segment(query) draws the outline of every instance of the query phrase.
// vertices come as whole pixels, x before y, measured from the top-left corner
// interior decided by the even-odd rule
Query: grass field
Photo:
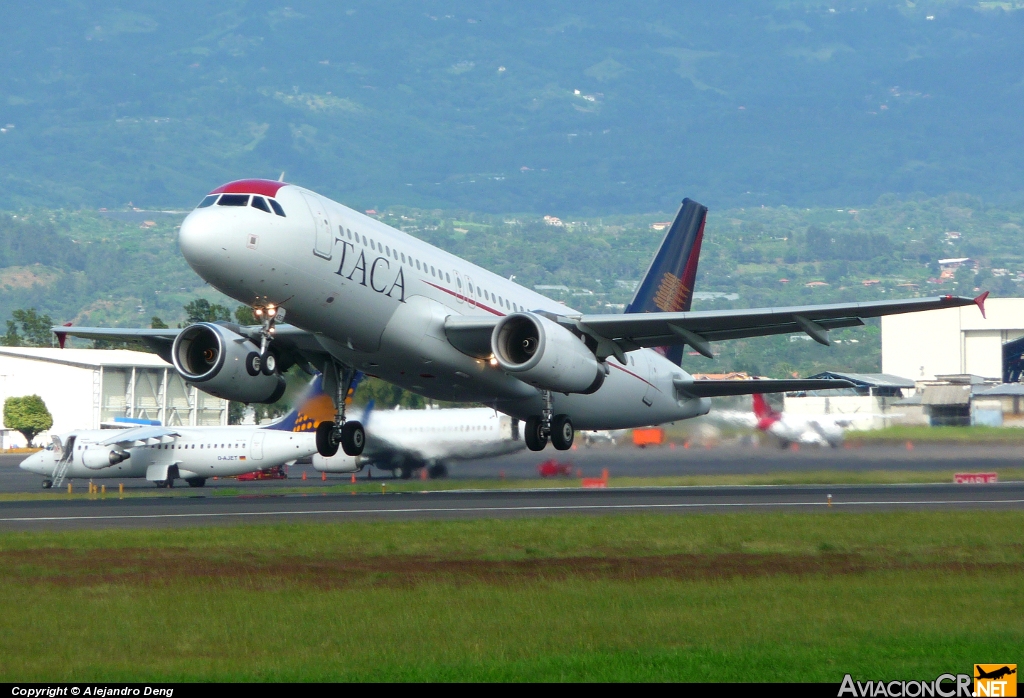
[[[907,441],[921,443],[945,443],[961,445],[972,444],[1024,444],[1024,429],[999,427],[971,426],[967,427],[945,426],[892,426],[884,429],[848,432],[846,441],[851,444],[901,444]]]
[[[95,680],[638,680],[839,681],[847,671],[860,678],[933,678],[941,672],[967,672],[976,661],[1018,662],[1024,642],[1024,512],[827,514],[651,515],[444,522],[299,525],[15,534],[0,535],[1,681]]]

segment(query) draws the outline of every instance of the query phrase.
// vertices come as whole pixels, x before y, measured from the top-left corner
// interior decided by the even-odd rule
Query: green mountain
[[[186,208],[219,183],[244,176],[279,176],[364,209],[395,205],[581,215],[670,210],[684,194],[716,207],[862,205],[884,194],[968,192],[996,202],[1020,197],[1024,93],[1024,2],[964,0],[723,0],[708,3],[575,1],[501,3],[457,0],[313,1],[287,6],[274,2],[56,1],[6,5],[0,31],[0,209],[136,206]]]

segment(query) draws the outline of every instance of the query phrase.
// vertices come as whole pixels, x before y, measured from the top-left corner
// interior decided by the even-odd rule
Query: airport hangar
[[[64,433],[78,429],[97,429],[120,418],[157,420],[169,426],[227,425],[228,421],[228,402],[187,385],[170,364],[154,354],[125,350],[0,347],[0,405],[8,398],[35,394],[42,398],[53,418],[53,428],[35,438],[36,445],[48,442],[50,433]],[[0,448],[25,444],[20,433],[8,429]]]

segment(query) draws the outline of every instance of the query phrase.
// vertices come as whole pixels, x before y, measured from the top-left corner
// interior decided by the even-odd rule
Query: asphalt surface
[[[987,445],[952,447],[943,444],[919,445],[910,450],[903,446],[870,446],[846,449],[806,447],[794,452],[767,445],[731,444],[712,448],[648,448],[597,446],[561,452],[549,448],[539,454],[525,451],[503,457],[454,463],[450,467],[450,479],[535,479],[538,475],[537,466],[549,458],[570,466],[573,474],[585,477],[597,477],[607,468],[611,477],[638,476],[737,474],[763,474],[830,470],[848,472],[879,470],[941,470],[988,471],[1000,468],[1024,466],[1024,448],[1019,446]],[[24,455],[0,455],[0,493],[40,492],[42,477],[17,469]],[[288,469],[289,479],[246,482],[234,480],[208,480],[204,489],[231,487],[261,492],[281,486],[294,486],[305,471],[307,479],[319,480],[322,476],[310,466],[294,465]],[[357,475],[358,480],[390,478],[391,472],[372,468]],[[140,480],[124,480],[126,490],[153,490],[154,484]],[[329,480],[349,480],[350,475],[328,475]],[[115,488],[118,482],[96,480]],[[85,486],[84,481],[75,481],[75,488]]]
[[[227,497],[206,493],[188,497],[119,498],[58,500],[4,503],[0,512],[0,530],[25,530],[261,523],[281,521],[425,520],[584,514],[729,512],[746,511],[867,511],[940,509],[969,510],[1024,509],[1024,481],[986,485],[954,485],[782,486],[579,489],[541,490],[429,492],[381,494],[338,494],[276,495],[271,492],[262,495]]]
[[[96,481],[109,485],[106,497],[61,499],[56,491],[53,499],[0,503],[0,530],[21,530],[208,525],[288,521],[409,520],[648,512],[677,513],[764,510],[801,511],[878,511],[898,509],[1024,509],[1024,481],[982,485],[882,485],[666,487],[580,489],[576,479],[567,479],[565,489],[545,490],[527,489],[541,462],[552,458],[571,466],[575,476],[595,477],[607,468],[611,476],[642,476],[712,474],[756,474],[811,471],[936,470],[990,471],[1024,464],[1020,447],[987,445],[952,448],[946,445],[841,449],[812,448],[794,452],[770,447],[734,444],[710,449],[606,447],[580,448],[568,452],[520,453],[505,457],[452,465],[452,479],[523,479],[523,490],[354,494],[321,492],[321,475],[308,466],[292,465],[288,479],[242,482],[233,479],[209,480],[205,488],[193,489],[180,483],[172,495],[118,499],[116,481]],[[0,460],[0,492],[40,492],[40,478],[15,467],[24,456],[1,455]],[[125,480],[125,490],[162,494],[152,484],[141,480]],[[389,472],[375,470],[358,474],[358,481],[392,482]],[[306,484],[307,493],[280,494],[280,487]],[[327,485],[349,481],[350,475],[331,475]],[[75,491],[84,491],[85,482],[75,481]],[[232,497],[223,489],[242,490]]]

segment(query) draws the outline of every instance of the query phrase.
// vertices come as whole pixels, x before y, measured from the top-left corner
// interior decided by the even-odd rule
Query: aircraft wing
[[[736,310],[585,315],[575,317],[559,316],[550,318],[567,328],[588,335],[596,344],[596,353],[601,360],[613,355],[625,364],[624,353],[646,347],[656,347],[688,344],[703,355],[713,358],[709,342],[759,336],[803,332],[821,344],[828,345],[828,330],[863,325],[864,319],[896,314],[965,306],[976,304],[984,314],[985,293],[976,298],[949,295],[914,299]],[[474,316],[449,316],[445,323],[445,331],[450,343],[462,352],[475,357],[489,357],[491,332],[499,319]],[[802,388],[785,388],[786,392]]]
[[[740,380],[696,380],[692,379],[675,379],[672,384],[680,394],[690,398],[728,396],[801,391],[838,389],[856,387],[852,382],[836,379],[762,379]]]
[[[97,445],[119,446],[125,448],[129,448],[133,446],[160,443],[167,443],[180,436],[179,432],[170,428],[159,426],[142,426],[121,431],[102,441]]]
[[[987,293],[975,298],[948,295],[929,298],[738,310],[602,315],[584,315],[576,321],[577,328],[597,340],[609,340],[625,352],[641,348],[687,344],[702,354],[711,357],[709,342],[759,336],[803,332],[819,343],[829,345],[827,330],[864,325],[863,319],[895,314],[967,306],[976,303],[982,310]]]
[[[170,364],[173,341],[182,330],[178,328],[155,329],[112,328],[60,326],[52,328],[63,348],[67,335],[87,339],[138,343],[146,346]],[[319,342],[316,335],[292,325],[282,323],[275,326],[273,345],[282,361],[282,371],[294,363],[320,365],[329,353]],[[228,329],[249,339],[259,346],[261,339],[260,335],[261,325],[241,326],[231,323],[214,323],[223,325]]]

